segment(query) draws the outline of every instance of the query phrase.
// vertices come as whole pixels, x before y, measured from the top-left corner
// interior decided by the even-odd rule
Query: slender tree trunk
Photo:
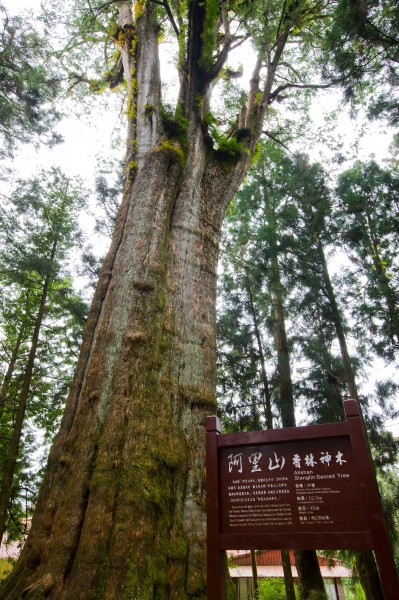
[[[356,552],[355,561],[355,568],[358,575],[367,600],[384,600],[385,597],[382,590],[374,555],[372,551],[361,551]]]
[[[293,427],[297,424],[295,420],[294,401],[289,356],[289,351],[285,325],[285,318],[283,300],[283,286],[281,280],[276,247],[272,249],[273,255],[272,273],[273,281],[273,293],[275,324],[274,331],[277,354],[277,364],[280,393],[280,408],[283,427]],[[301,600],[307,600],[312,594],[317,593],[320,599],[327,599],[323,580],[315,550],[295,550],[295,560],[298,572],[300,596]]]
[[[307,600],[313,598],[320,600],[327,600],[327,596],[325,590],[323,580],[320,571],[317,555],[314,550],[294,550],[295,560],[298,573],[298,582],[299,592],[301,600]]]
[[[252,577],[254,594],[253,598],[256,599],[258,598],[259,594],[258,574],[257,567],[256,558],[256,554],[255,550],[250,550],[251,563]]]
[[[51,250],[50,263],[50,267],[46,275],[43,285],[40,303],[34,326],[30,349],[24,375],[21,391],[19,395],[17,410],[9,447],[3,470],[3,474],[0,492],[0,541],[5,531],[7,520],[7,513],[12,491],[12,487],[18,456],[23,428],[26,410],[31,384],[33,371],[39,339],[40,331],[44,317],[50,281],[52,276],[51,267],[55,257],[57,246],[57,241],[55,241]]]
[[[10,383],[13,376],[21,345],[28,334],[26,330],[25,324],[21,322],[17,337],[11,355],[9,364],[0,389],[0,414],[2,414],[7,402],[7,395]],[[28,287],[25,300],[25,310],[27,316],[29,312],[29,299],[31,291]]]
[[[344,368],[350,396],[359,403],[359,398],[354,371],[347,346],[345,333],[340,313],[331,281],[321,239],[312,219],[315,241],[316,241],[318,254],[322,270],[322,274],[335,326],[340,348],[342,361]],[[358,571],[362,586],[365,592],[367,600],[384,600],[384,596],[374,555],[372,551],[356,552],[355,564]]]
[[[294,583],[292,573],[290,555],[290,551],[284,548],[281,552],[282,563],[284,575],[284,582],[286,594],[286,600],[296,600],[295,593]]]
[[[398,302],[386,273],[386,269],[383,265],[380,255],[378,239],[376,237],[371,217],[367,212],[366,217],[366,223],[365,228],[368,239],[368,243],[373,264],[377,277],[380,290],[385,299],[388,310],[388,318],[391,337],[399,344],[399,317]]]
[[[5,407],[7,403],[7,395],[10,383],[11,382],[17,360],[18,359],[19,351],[23,338],[23,327],[21,326],[11,354],[10,360],[8,364],[7,370],[1,385],[0,392],[0,414],[2,414]]]
[[[261,368],[262,380],[262,388],[266,417],[266,425],[268,429],[272,429],[273,425],[271,401],[271,397],[268,378],[266,373],[265,360],[260,330],[252,293],[249,281],[246,285],[248,295],[251,314],[253,322],[255,336],[257,343],[259,359]]]
[[[322,270],[322,275],[328,300],[330,305],[332,317],[334,324],[340,348],[340,351],[349,391],[350,397],[359,401],[359,397],[355,377],[354,371],[347,345],[345,333],[340,313],[331,281],[322,243],[319,235],[316,230],[314,234],[317,246],[318,254]]]
[[[250,310],[253,322],[255,337],[257,341],[258,347],[259,360],[261,364],[263,390],[264,394],[266,408],[267,422],[267,428],[272,430],[273,426],[271,403],[271,397],[268,380],[265,367],[265,361],[257,314],[253,298],[251,287],[247,279],[246,285],[249,301]],[[281,555],[284,574],[284,578],[287,600],[295,600],[295,593],[289,554],[289,550],[281,550]],[[251,555],[251,562],[252,560],[252,553]]]
[[[273,293],[274,327],[274,335],[277,353],[277,363],[278,381],[280,393],[279,406],[283,427],[293,427],[296,425],[295,416],[294,401],[288,343],[285,325],[285,318],[283,302],[283,286],[281,280],[277,255],[275,254],[273,260],[272,271],[273,275]]]

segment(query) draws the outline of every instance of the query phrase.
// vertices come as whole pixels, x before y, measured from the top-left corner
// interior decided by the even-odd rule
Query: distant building
[[[24,543],[24,540],[20,541],[3,542],[3,539],[0,546],[0,559],[17,559],[21,553],[22,547]]]
[[[229,561],[229,571],[237,590],[238,600],[251,600],[254,594],[250,553],[247,549],[246,551],[228,551]],[[329,600],[345,600],[344,589],[342,583],[342,578],[352,577],[351,570],[343,566],[338,560],[334,559],[330,567],[325,557],[319,555],[318,558],[321,572]],[[257,571],[259,580],[263,578],[284,578],[281,554],[280,550],[261,550],[256,552]],[[290,559],[292,575],[295,581],[298,577],[297,570],[295,566],[294,553],[290,550]]]

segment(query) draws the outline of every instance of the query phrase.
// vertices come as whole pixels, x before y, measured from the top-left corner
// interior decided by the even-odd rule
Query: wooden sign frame
[[[344,404],[346,421],[338,423],[221,435],[220,421],[215,415],[206,418],[207,558],[207,572],[208,600],[225,600],[226,559],[225,549],[341,549],[374,550],[386,600],[399,600],[399,584],[390,544],[382,514],[380,498],[357,402],[349,399]],[[349,514],[344,515],[341,507],[348,507]],[[331,478],[328,483],[321,482],[325,478]],[[312,495],[312,485],[316,495]]]

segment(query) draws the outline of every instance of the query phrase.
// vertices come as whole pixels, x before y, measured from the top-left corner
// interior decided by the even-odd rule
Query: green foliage
[[[357,302],[356,309],[359,316],[368,326],[373,333],[373,346],[377,353],[392,360],[399,347],[399,295],[397,258],[399,247],[399,224],[398,213],[399,191],[399,178],[395,171],[383,168],[373,161],[366,163],[357,162],[354,166],[340,175],[336,191],[338,204],[336,223],[343,244],[358,270],[358,279],[363,278],[367,283],[363,302]]]
[[[0,156],[11,154],[17,143],[22,142],[44,141],[51,145],[61,141],[61,137],[53,130],[61,115],[55,107],[54,101],[60,92],[61,80],[53,65],[49,60],[47,47],[45,39],[39,35],[28,18],[10,17],[4,7],[0,3],[0,14],[2,31],[1,36],[2,42],[0,50],[0,137],[2,144],[0,151]]]
[[[159,151],[167,152],[171,157],[182,165],[186,162],[187,140],[188,120],[185,116],[181,104],[178,104],[175,111],[170,105],[161,105],[160,114],[164,127],[169,139],[165,140],[158,145],[156,150]]]
[[[325,600],[326,596],[325,593],[312,590],[309,594],[308,596],[309,600]]]
[[[351,579],[343,579],[343,583],[345,592],[345,598],[348,600],[366,600],[366,596],[359,582],[354,581]]]
[[[283,579],[277,578],[260,578],[259,581],[259,591],[258,600],[286,600],[286,594],[285,587]],[[299,598],[298,591],[295,587],[295,594],[296,598]]]
[[[0,582],[2,582],[9,574],[12,570],[14,566],[14,561],[11,559],[0,559]]]
[[[187,133],[188,124],[188,120],[183,111],[183,107],[179,103],[175,109],[171,106],[167,104],[162,104],[160,108],[160,115],[162,119],[163,124],[166,131],[171,137],[180,138],[180,139],[185,137]]]
[[[233,396],[249,399],[253,402],[261,379],[258,344],[255,340],[251,310],[255,309],[263,342],[263,353],[267,360],[268,383],[272,400],[277,408],[280,402],[275,369],[274,344],[265,342],[274,335],[275,319],[274,311],[275,295],[280,287],[288,317],[296,322],[297,328],[289,344],[289,351],[295,343],[295,352],[301,352],[306,362],[295,390],[298,399],[305,401],[314,421],[342,420],[343,373],[341,359],[330,351],[331,343],[335,336],[330,309],[322,292],[321,272],[307,212],[300,203],[300,198],[317,199],[317,221],[322,225],[328,213],[328,197],[320,166],[306,166],[302,157],[290,161],[277,147],[270,143],[265,146],[245,185],[230,208],[227,219],[227,262],[221,288],[227,295],[225,315],[220,321],[219,330],[222,337],[232,335],[230,339],[236,350],[223,359],[224,368],[228,368],[228,374],[220,380],[235,381],[237,386]],[[239,350],[240,338],[246,332],[246,349]],[[223,324],[223,318],[232,319],[229,332]],[[228,389],[226,385],[222,396],[228,398]],[[238,360],[229,366],[236,352]],[[258,409],[263,412],[258,396]],[[251,293],[251,304],[248,298],[248,289]],[[280,419],[277,411],[275,418]]]
[[[399,102],[397,93],[399,77],[398,64],[399,44],[398,40],[399,26],[399,10],[396,0],[359,2],[351,2],[341,0],[336,5],[325,40],[324,74],[327,79],[335,78],[340,81],[347,99],[353,102],[368,98],[370,116],[374,117],[385,116],[393,124],[398,123],[399,109]]]
[[[221,162],[231,162],[242,156],[246,149],[245,140],[250,138],[251,133],[249,129],[243,128],[235,130],[233,135],[225,134],[219,127],[219,122],[211,112],[209,112],[204,115],[203,121],[205,125],[207,125],[209,133],[213,143],[214,155]]]
[[[233,420],[246,428],[246,421],[256,423],[252,411],[256,408],[260,420],[264,411],[260,393],[261,369],[259,350],[255,337],[253,317],[250,310],[255,310],[261,335],[271,397],[274,407],[274,419],[278,418],[278,387],[276,383],[274,350],[271,342],[274,327],[273,294],[277,283],[273,263],[277,258],[289,329],[289,348],[295,358],[293,366],[295,401],[302,404],[308,419],[316,423],[340,421],[343,417],[342,402],[347,394],[346,374],[341,354],[337,346],[336,317],[328,296],[321,251],[323,246],[330,247],[330,260],[334,257],[333,248],[339,248],[352,218],[352,213],[344,217],[334,195],[329,189],[326,176],[320,165],[312,164],[302,155],[290,159],[281,149],[269,144],[264,146],[261,156],[227,214],[222,278],[220,288],[224,304],[219,320],[219,340],[220,396],[223,401],[224,418],[231,428]],[[397,234],[396,219],[393,208],[397,203],[394,173],[382,173],[374,166],[371,170],[374,175],[367,176],[362,168],[358,173],[359,179],[348,181],[347,196],[353,198],[353,214],[356,219],[364,213],[366,200],[381,217],[378,231],[379,245],[392,253],[385,256],[385,263],[395,270]],[[346,314],[351,318],[351,329],[346,329],[346,334],[358,351],[352,355],[352,363],[358,376],[362,375],[361,366],[374,350],[379,351],[378,336],[370,337],[363,327],[365,313],[370,321],[374,305],[379,306],[378,319],[382,316],[383,293],[381,289],[375,289],[374,295],[363,303],[364,295],[359,299],[359,281],[353,272],[350,278],[345,276],[334,289],[341,307],[351,298]],[[376,465],[384,468],[395,463],[398,447],[392,435],[384,429],[383,416],[395,415],[396,384],[391,381],[378,383],[373,399],[374,409],[364,400],[364,408],[372,445],[375,449]],[[361,253],[361,244],[358,239],[351,252]],[[370,277],[375,278],[375,270],[371,268]],[[374,290],[368,284],[366,295]],[[384,348],[387,357],[388,349],[385,337]],[[367,190],[367,197],[363,198],[362,189]],[[364,256],[369,257],[367,244]],[[384,241],[384,231],[390,240]],[[345,314],[340,317],[345,326]],[[253,298],[249,303],[248,290]]]
[[[99,171],[96,177],[95,182],[96,204],[100,210],[96,212],[96,221],[95,230],[110,239],[116,223],[117,215],[120,204],[123,187],[123,166],[121,162],[117,164],[108,164]],[[114,175],[114,179],[110,181],[110,175]]]
[[[201,54],[199,61],[201,68],[207,71],[212,67],[214,59],[213,58],[213,54],[215,49],[217,36],[217,25],[219,14],[219,5],[218,0],[204,0],[204,6],[205,14],[203,30],[201,37],[202,39]]]
[[[10,197],[2,201],[0,208],[0,290],[1,294],[0,315],[1,342],[0,347],[1,388],[0,411],[0,470],[3,477],[9,455],[9,441],[15,426],[15,417],[23,392],[29,355],[34,344],[34,332],[39,323],[40,329],[33,370],[30,378],[23,432],[9,505],[9,518],[7,529],[10,539],[20,538],[35,503],[40,476],[40,457],[57,430],[81,339],[81,333],[88,307],[74,291],[69,271],[74,259],[73,255],[81,240],[77,220],[78,214],[85,201],[85,192],[77,180],[73,183],[57,169],[53,169],[27,181],[18,181]],[[38,320],[43,301],[45,301],[45,311],[40,324]]]
[[[243,143],[238,141],[236,137],[228,138],[220,136],[216,150],[216,155],[223,160],[224,159],[236,158],[241,155],[244,149]]]

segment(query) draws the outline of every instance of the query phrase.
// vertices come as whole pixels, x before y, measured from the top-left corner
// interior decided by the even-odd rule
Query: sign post
[[[207,441],[207,498],[208,600],[225,600],[225,549],[301,548],[306,549],[374,549],[386,600],[397,600],[399,596],[399,584],[381,509],[378,490],[356,401],[348,400],[345,404],[346,422],[339,423],[222,435],[220,421],[214,416],[206,419]]]

